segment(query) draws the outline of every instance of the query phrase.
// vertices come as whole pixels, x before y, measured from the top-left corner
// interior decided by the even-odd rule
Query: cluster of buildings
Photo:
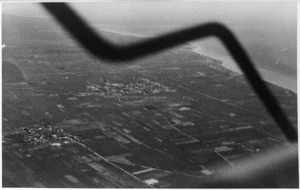
[[[172,93],[176,90],[169,87],[163,85],[158,82],[154,82],[144,78],[139,78],[135,83],[131,83],[124,85],[125,84],[115,83],[106,82],[103,84],[95,84],[89,83],[89,85],[87,85],[87,90],[90,91],[82,94],[86,96],[91,94],[91,92],[98,94],[96,95],[105,96],[120,96],[125,94],[129,95],[130,94],[135,94],[135,95],[139,94],[146,95],[162,93]]]
[[[14,140],[17,139],[24,142],[25,143],[34,145],[43,144],[47,144],[53,146],[60,146],[62,142],[67,143],[69,142],[64,142],[68,140],[80,141],[80,139],[76,136],[74,136],[64,131],[63,129],[59,128],[55,128],[49,125],[45,125],[37,128],[27,128],[29,127],[24,128],[20,128],[13,132],[9,135],[6,136],[6,142],[10,139]]]

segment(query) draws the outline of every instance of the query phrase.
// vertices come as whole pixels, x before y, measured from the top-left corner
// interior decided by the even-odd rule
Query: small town
[[[34,127],[30,128],[26,127],[24,128],[20,128],[8,134],[4,137],[3,136],[4,142],[2,143],[12,143],[11,141],[32,145],[39,145],[43,144],[44,145],[57,146],[61,146],[61,143],[68,143],[68,139],[70,139],[76,141],[80,141],[80,139],[76,136],[74,136],[64,131],[63,129],[59,128],[55,128],[50,125],[44,125],[46,126]]]
[[[91,83],[87,85],[87,92],[81,93],[80,93],[76,96],[89,96],[93,95],[104,96],[112,96],[133,95],[152,95],[160,93],[173,93],[176,91],[175,90],[169,87],[163,85],[158,82],[154,82],[149,80],[150,79],[142,78],[138,78],[137,80],[136,78],[134,83],[125,84],[117,83],[111,83],[107,81],[106,80],[104,84],[93,84]]]

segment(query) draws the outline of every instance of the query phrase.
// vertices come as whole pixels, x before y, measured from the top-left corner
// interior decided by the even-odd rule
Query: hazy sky
[[[207,19],[222,20],[224,15],[231,16],[231,19],[250,19],[251,17],[257,21],[264,20],[270,20],[272,17],[275,23],[277,18],[285,18],[287,22],[291,21],[296,18],[296,1],[257,1],[259,2],[253,1],[222,2],[190,1],[108,1],[101,1],[97,3],[87,3],[83,2],[79,3],[72,3],[72,6],[88,18],[101,18],[105,19],[131,21],[154,23],[167,21],[168,22],[174,22],[178,24],[186,23],[199,22]],[[3,12],[11,14],[26,16],[46,17],[48,16],[38,4],[30,3],[3,3]]]
[[[151,27],[152,26],[159,26],[167,28],[171,25],[180,27],[210,21],[218,21],[227,24],[232,27],[235,27],[235,22],[244,23],[255,29],[258,27],[268,27],[268,25],[276,25],[279,27],[285,27],[291,32],[296,30],[296,8],[297,6],[296,1],[266,1],[262,2],[250,1],[250,3],[245,1],[229,2],[218,2],[208,3],[204,1],[108,1],[104,1],[96,3],[72,3],[72,7],[82,14],[87,19],[91,21],[96,18],[99,21],[108,21],[113,24],[133,24]],[[27,3],[3,3],[3,12],[16,15],[40,17],[46,17],[50,16],[37,4]]]

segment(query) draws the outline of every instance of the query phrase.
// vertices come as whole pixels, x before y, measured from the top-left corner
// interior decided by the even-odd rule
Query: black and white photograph
[[[298,0],[218,0],[167,0],[161,1],[141,0],[98,0],[94,1],[21,1],[1,2],[2,84],[2,188],[188,188],[299,188],[297,86],[297,12],[300,6]]]

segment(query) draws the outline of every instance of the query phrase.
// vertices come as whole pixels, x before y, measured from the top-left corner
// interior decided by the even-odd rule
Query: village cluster
[[[61,142],[68,143],[66,142],[70,140],[73,141],[80,141],[80,139],[76,136],[74,136],[68,133],[64,130],[60,128],[55,128],[49,125],[44,125],[46,126],[42,126],[35,128],[30,128],[26,127],[24,128],[20,128],[12,132],[4,138],[3,139],[3,143],[5,143],[10,140],[16,140],[24,142],[24,143],[33,145],[46,144],[53,146],[60,146]]]
[[[176,90],[169,87],[163,85],[158,82],[154,82],[144,78],[140,78],[134,83],[125,84],[117,83],[111,83],[106,81],[104,84],[98,84],[88,83],[87,88],[88,92],[81,93],[77,96],[87,96],[91,95],[108,96],[112,96],[133,95],[148,95],[162,93],[172,93]]]

